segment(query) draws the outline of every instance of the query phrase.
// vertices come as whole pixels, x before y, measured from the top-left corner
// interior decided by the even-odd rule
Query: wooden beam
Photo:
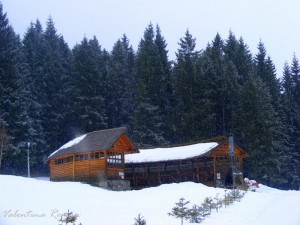
[[[72,172],[73,182],[75,179],[74,180],[75,175],[75,154],[73,154],[73,159]]]
[[[213,160],[214,162],[214,182],[216,182],[216,157],[215,155],[213,159],[215,160]]]

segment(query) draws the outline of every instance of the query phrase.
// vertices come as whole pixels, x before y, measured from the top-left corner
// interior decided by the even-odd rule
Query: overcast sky
[[[266,49],[276,66],[278,75],[281,76],[284,63],[290,63],[294,52],[299,60],[300,56],[300,0],[174,0],[67,0],[0,0],[14,30],[22,37],[31,23],[39,19],[44,26],[49,15],[53,18],[58,33],[63,35],[65,40],[71,48],[77,43],[80,43],[84,36],[91,38],[95,35],[102,47],[110,51],[117,40],[125,33],[133,47],[136,50],[146,28],[150,23],[159,25],[168,45],[170,59],[174,59],[178,46],[179,39],[183,36],[188,28],[190,32],[197,40],[197,50],[204,49],[209,41],[210,43],[218,32],[223,39],[227,38],[230,29],[238,38],[242,36],[253,54],[257,53],[257,45],[260,40],[265,44]]]

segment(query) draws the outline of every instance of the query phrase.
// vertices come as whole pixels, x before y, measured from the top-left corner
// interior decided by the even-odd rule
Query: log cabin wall
[[[119,138],[109,150],[105,151],[100,151],[84,153],[77,154],[60,157],[50,160],[50,174],[51,180],[56,181],[68,180],[81,181],[91,183],[95,183],[107,180],[120,179],[124,179],[124,171],[125,167],[124,158],[124,153],[128,148],[129,142],[125,135]]]
[[[92,152],[79,154],[75,154],[56,158],[50,161],[50,176],[52,181],[81,181],[85,182],[94,183],[105,180],[106,178],[106,151],[95,151],[97,152]]]
[[[81,181],[89,183],[104,184],[109,180],[113,181],[124,179],[124,154],[140,152],[138,150],[126,135],[127,127],[120,127],[118,128],[114,128],[103,130],[95,131],[85,134],[70,141],[54,152],[49,156],[45,163],[49,163],[50,167],[50,179],[53,181]]]
[[[50,160],[50,177],[51,181],[59,181],[63,180],[68,181],[72,181],[73,179],[73,175],[72,177],[73,171],[73,155],[67,155],[66,157],[62,157],[55,159]]]

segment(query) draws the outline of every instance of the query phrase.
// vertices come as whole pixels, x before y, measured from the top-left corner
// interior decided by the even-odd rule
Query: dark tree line
[[[147,26],[135,53],[126,35],[117,40],[110,52],[102,48],[96,37],[90,40],[85,38],[71,49],[64,40],[63,36],[57,33],[53,20],[49,17],[45,30],[38,20],[30,25],[22,39],[12,29],[0,3],[0,140],[2,173],[22,175],[26,173],[26,158],[27,142],[30,142],[31,162],[33,174],[39,175],[47,173],[49,168],[43,163],[49,154],[66,142],[80,134],[101,129],[123,126],[127,126],[130,136],[138,146],[155,146],[178,143],[186,143],[234,133],[236,142],[250,154],[245,164],[245,174],[263,183],[280,188],[300,188],[300,63],[295,55],[290,65],[286,62],[281,80],[276,77],[276,69],[262,42],[258,43],[258,53],[253,56],[243,38],[237,39],[231,31],[225,40],[218,34],[202,51],[195,51],[196,40],[188,30],[179,41],[175,61],[169,61],[167,44],[158,25],[155,27],[151,24]]]

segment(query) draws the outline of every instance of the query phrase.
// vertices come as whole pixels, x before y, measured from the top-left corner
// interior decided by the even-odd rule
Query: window
[[[119,153],[115,152],[108,152],[107,162],[109,166],[114,167],[121,167],[123,166],[124,158],[124,154]]]
[[[79,161],[88,160],[88,154],[82,154],[78,155],[75,155],[75,161]]]
[[[83,160],[88,160],[88,154],[84,154],[83,156]]]
[[[100,152],[100,159],[103,159],[104,157],[104,152]]]
[[[94,160],[95,156],[95,153],[91,153],[90,156],[90,160]]]
[[[71,156],[63,158],[63,163],[68,163],[73,161],[73,156]]]
[[[79,155],[79,161],[83,161],[83,155]]]
[[[95,153],[91,153],[90,157],[92,158],[90,158],[91,160],[96,159],[103,159],[104,157],[104,152],[97,152]]]

